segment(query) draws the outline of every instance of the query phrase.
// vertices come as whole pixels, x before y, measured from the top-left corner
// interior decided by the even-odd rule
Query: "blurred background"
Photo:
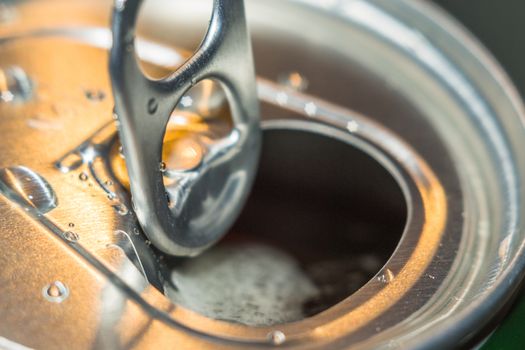
[[[525,97],[525,37],[525,0],[519,0],[435,0],[433,1],[451,14],[480,39],[507,71],[513,81],[520,91],[521,95]]]

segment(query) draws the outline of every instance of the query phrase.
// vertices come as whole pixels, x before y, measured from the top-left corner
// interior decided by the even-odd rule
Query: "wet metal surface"
[[[212,275],[195,282],[181,273],[213,263],[196,260],[185,265],[159,254],[140,230],[121,173],[122,161],[114,135],[113,103],[106,69],[110,34],[104,27],[111,4],[77,1],[20,3],[10,27],[0,26],[0,35],[19,35],[18,39],[2,39],[1,67],[20,67],[34,84],[30,99],[22,103],[0,103],[2,194],[0,198],[2,244],[0,258],[0,294],[10,296],[3,301],[18,308],[5,308],[0,325],[1,338],[30,347],[61,347],[65,338],[76,348],[164,348],[177,344],[186,349],[308,346],[320,348],[343,348],[352,345],[362,348],[414,348],[424,344],[442,348],[463,341],[499,309],[521,277],[523,232],[519,214],[524,193],[516,191],[525,173],[524,160],[514,156],[525,149],[522,124],[523,106],[497,66],[453,23],[420,3],[361,1],[323,2],[317,1],[250,1],[247,8],[252,30],[265,132],[290,132],[284,140],[271,142],[261,188],[237,225],[210,261],[224,261],[223,248],[238,266],[239,258],[226,244],[264,244],[259,261],[280,262],[306,294],[285,294],[296,298],[292,322],[279,323],[288,317],[251,314],[251,321],[268,324],[253,328],[224,308],[221,315],[206,314],[216,302],[210,294],[206,305],[196,305],[189,292],[167,298],[179,285],[190,290],[200,283],[216,283]],[[193,16],[172,17],[166,1],[160,0],[167,15],[153,11],[145,14],[144,30],[162,44],[150,44],[146,52],[161,65],[177,65],[182,56],[172,46],[188,49],[199,37],[165,37],[178,28],[208,20],[206,11],[196,9]],[[346,151],[354,154],[335,170],[322,165],[308,169],[312,148],[284,151],[287,137],[301,133],[309,146],[319,146],[318,137],[340,144],[329,155],[342,160]],[[54,201],[30,199],[24,178],[6,176],[17,167],[54,189],[57,207],[46,205]],[[390,175],[397,187],[383,184],[356,157],[360,155]],[[265,214],[294,213],[287,221],[275,215],[282,231],[264,225],[258,204],[268,209]],[[290,196],[300,200],[283,207],[286,195],[271,205],[272,188],[294,188]],[[403,226],[405,215],[385,210],[399,202],[399,189],[407,206],[406,224],[399,242],[399,219]],[[324,214],[300,194],[303,188],[316,189]],[[371,258],[358,240],[377,236],[384,237],[371,246],[380,258]],[[346,289],[351,296],[328,289],[332,280],[347,281]],[[358,211],[367,198],[385,199],[368,210]],[[65,295],[58,282],[68,289],[68,297],[58,304],[44,297]],[[309,249],[328,253],[313,262]],[[336,242],[337,232],[356,244]],[[348,174],[359,176],[363,182],[345,181]],[[37,37],[27,34],[40,28],[48,28]],[[278,283],[283,277],[278,273],[266,279]],[[215,296],[227,295],[228,288],[219,287]],[[74,19],[79,29],[63,29]],[[226,274],[221,283],[240,276]],[[247,307],[249,298],[234,301]],[[305,28],[315,27],[314,35],[307,35]],[[329,210],[350,215],[329,216]],[[368,276],[356,278],[354,268]],[[91,62],[77,70],[77,62]],[[281,161],[293,165],[286,172]],[[312,171],[308,177],[297,176],[307,170]],[[346,196],[357,196],[356,206]],[[309,82],[303,85],[294,72]],[[258,282],[247,280],[246,289]],[[303,244],[287,245],[286,239]],[[34,208],[48,211],[41,216]],[[347,217],[355,226],[348,229]]]

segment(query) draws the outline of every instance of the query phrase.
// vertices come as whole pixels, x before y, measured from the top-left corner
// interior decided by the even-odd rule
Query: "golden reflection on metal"
[[[206,151],[204,143],[227,134],[231,128],[231,119],[229,107],[225,102],[221,105],[211,109],[206,102],[212,99],[213,89],[216,89],[216,84],[209,80],[203,82],[203,93],[204,101],[199,98],[197,106],[197,112],[180,109],[175,110],[169,120],[163,142],[162,158],[167,172],[172,171],[185,171],[193,169],[200,164]],[[129,190],[129,180],[125,160],[121,155],[120,142],[116,142],[110,153],[110,162],[114,173],[117,179],[125,188]]]
[[[180,170],[189,170],[198,166],[202,160],[204,151],[196,136],[192,135],[175,138],[171,141],[164,143],[163,156],[167,169]]]
[[[162,158],[167,170],[174,170],[179,171],[190,170],[198,166],[202,160],[204,153],[203,146],[200,141],[202,134],[206,133],[211,129],[201,116],[192,112],[176,111],[169,120],[163,143]]]

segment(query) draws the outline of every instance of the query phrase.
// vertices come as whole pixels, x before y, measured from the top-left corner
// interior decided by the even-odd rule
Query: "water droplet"
[[[91,100],[89,101],[99,102],[105,99],[106,95],[103,90],[86,90],[84,93],[87,99]]]
[[[128,208],[123,204],[122,203],[118,203],[120,204],[114,205],[112,206],[117,213],[122,216],[124,216],[128,214],[129,212]]]
[[[111,192],[107,194],[107,198],[111,201],[112,201],[116,198],[116,194],[112,192]]]
[[[63,237],[68,241],[74,243],[78,241],[79,239],[79,235],[76,233],[72,231],[67,231],[63,232]]]
[[[72,228],[75,227],[75,224],[71,222],[68,224],[68,227]]]
[[[149,114],[154,114],[157,112],[158,108],[158,103],[156,99],[154,98],[150,98],[148,101],[147,105],[147,109]]]
[[[140,230],[136,227],[134,228],[133,229],[133,233],[136,235],[140,235]]]
[[[304,110],[307,115],[311,117],[315,116],[317,112],[317,108],[318,109],[315,103],[311,102],[310,102],[305,105]]]
[[[390,269],[386,268],[383,273],[380,274],[377,278],[378,281],[382,283],[390,283],[394,278],[395,277],[393,272]]]
[[[79,175],[79,179],[82,181],[87,181],[89,177],[87,173],[83,172],[82,171]]]
[[[120,123],[118,115],[114,110],[112,114],[112,119],[114,120],[114,124],[117,128],[117,130],[120,126]]]
[[[305,91],[308,87],[309,84],[308,79],[306,79],[301,73],[293,71],[295,72],[290,72],[279,75],[278,79],[278,83],[299,92]]]
[[[270,332],[268,335],[268,338],[272,344],[276,345],[280,345],[283,344],[286,340],[285,334],[282,332],[277,330],[277,331]]]
[[[165,162],[161,162],[159,165],[159,169],[162,173],[166,172],[167,167]]]
[[[122,159],[126,159],[125,158],[123,151],[123,147],[121,146],[119,146],[118,151],[119,155]]]
[[[83,163],[83,159],[81,155],[77,152],[73,152],[68,154],[58,161],[55,165],[62,173],[67,173],[71,171],[75,170],[80,167]]]
[[[279,105],[283,106],[287,104],[288,100],[288,96],[287,94],[283,92],[279,92],[276,96],[276,101]]]
[[[33,91],[33,84],[22,68],[16,66],[12,66],[4,69],[0,69],[0,102],[5,102],[9,103],[14,102],[21,102],[26,101],[31,98]]]
[[[352,120],[350,122],[349,120],[346,127],[349,132],[353,133],[358,131],[359,129],[359,125],[356,121]]]
[[[188,108],[192,106],[193,104],[193,100],[191,96],[186,96],[188,95],[184,96],[183,96],[180,102],[181,106],[185,108]]]
[[[113,186],[113,182],[110,180],[106,180],[104,184],[107,186]]]
[[[67,299],[69,295],[69,290],[66,285],[59,281],[55,281],[47,285],[42,289],[42,293],[45,299],[51,302],[60,303]]]
[[[38,174],[26,167],[20,166],[7,168],[0,169],[0,192],[10,199],[16,202],[20,205],[27,211],[31,209],[35,209],[43,214],[47,213],[57,207],[58,201],[55,192],[46,180]]]

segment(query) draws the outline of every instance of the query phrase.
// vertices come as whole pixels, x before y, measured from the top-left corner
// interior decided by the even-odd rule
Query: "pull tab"
[[[246,23],[243,0],[215,0],[212,16],[207,33],[200,47],[187,62],[168,78],[153,81],[142,74],[135,53],[135,23],[142,0],[117,0],[113,14],[113,45],[110,55],[110,71],[115,101],[115,111],[120,121],[119,132],[128,169],[133,204],[139,221],[148,237],[155,246],[166,253],[179,256],[195,256],[221,238],[234,222],[243,206],[254,179],[261,146],[261,134],[259,126],[259,107],[256,95],[255,75],[250,40]],[[222,85],[229,100],[234,126],[229,135],[208,145],[200,165],[193,169],[175,173],[176,182],[169,200],[163,180],[162,142],[170,115],[180,99],[191,87],[204,79],[213,79]]]

